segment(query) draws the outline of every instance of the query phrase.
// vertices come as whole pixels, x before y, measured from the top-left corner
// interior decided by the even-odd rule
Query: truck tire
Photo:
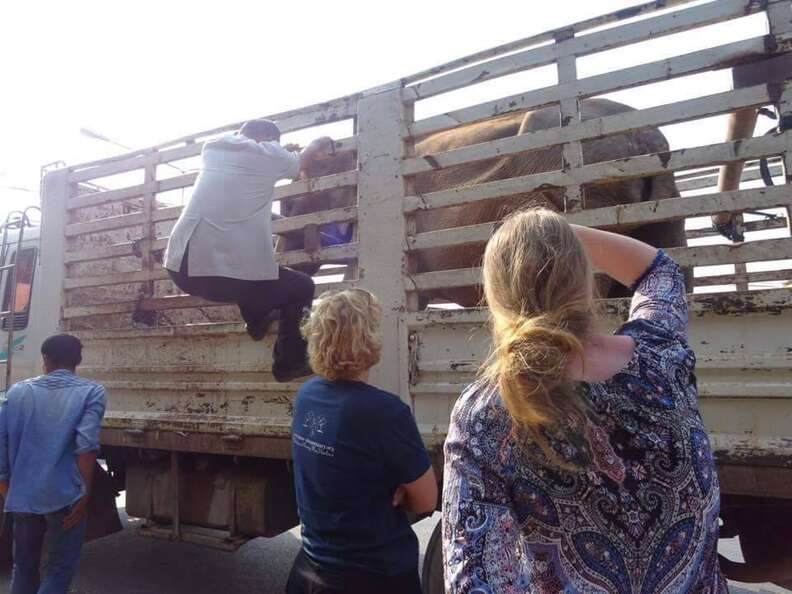
[[[744,560],[743,564],[726,561],[722,566],[736,568],[744,578],[737,581],[756,582],[771,582],[786,588],[792,587],[792,506],[788,501],[756,498],[726,510],[723,516],[727,532],[737,532]],[[727,576],[731,572],[724,570]]]
[[[424,558],[422,573],[422,587],[424,594],[444,594],[444,582],[442,552],[442,521],[438,521],[431,535]]]

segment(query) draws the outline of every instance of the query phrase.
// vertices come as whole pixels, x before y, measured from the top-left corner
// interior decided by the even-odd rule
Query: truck
[[[788,0],[657,0],[489,49],[378,87],[319,104],[270,115],[286,135],[345,122],[352,134],[336,142],[337,158],[349,166],[275,188],[275,200],[286,215],[272,222],[280,241],[279,262],[313,271],[318,293],[345,287],[364,287],[378,296],[383,308],[381,363],[372,371],[371,382],[400,396],[411,407],[441,483],[444,439],[455,399],[474,377],[488,350],[487,309],[435,298],[445,290],[480,286],[479,267],[426,270],[415,264],[424,253],[483,248],[498,221],[425,230],[415,223],[418,215],[548,190],[560,193],[568,221],[619,232],[645,224],[686,221],[686,243],[666,250],[694,274],[690,302],[690,342],[696,352],[700,404],[717,462],[722,496],[723,537],[739,536],[744,561],[729,568],[753,579],[791,585],[792,544],[792,239],[789,228],[792,172],[792,71],[749,81],[715,94],[690,83],[688,97],[588,120],[581,116],[584,101],[633,88],[651,95],[660,83],[694,79],[705,73],[755,73],[792,51],[792,6]],[[114,157],[55,169],[43,176],[40,228],[23,212],[9,218],[2,263],[4,362],[8,383],[36,373],[41,340],[55,332],[75,333],[85,345],[81,373],[103,383],[109,395],[101,436],[103,466],[89,519],[94,537],[119,529],[113,497],[124,489],[127,514],[142,519],[142,535],[234,550],[250,538],[274,536],[299,524],[290,468],[290,427],[296,383],[276,383],[270,373],[272,336],[259,343],[249,340],[235,307],[180,294],[161,265],[168,235],[196,178],[197,161],[204,142],[241,126],[234,123]],[[583,147],[594,140],[687,123],[697,124],[718,115],[770,108],[777,112],[778,127],[770,134],[698,146],[690,133],[686,145],[588,163]],[[706,38],[705,29],[758,18],[767,29],[756,35],[580,77],[578,67],[586,58],[618,50],[625,56],[641,44],[672,36]],[[560,154],[557,166],[546,171],[424,192],[416,191],[416,179],[423,174],[532,153],[552,147]],[[421,154],[415,145],[429,136],[550,106],[558,110],[557,126]],[[671,175],[678,193],[610,206],[586,204],[593,187]],[[558,83],[480,102],[480,85],[551,66]],[[426,551],[423,575],[425,592],[443,592],[439,524]],[[469,90],[472,103],[428,117],[415,117],[423,102]],[[628,298],[602,299],[602,324],[614,329],[627,318]],[[730,212],[745,241],[719,241],[709,216]],[[718,189],[719,167],[739,165],[743,188]],[[322,242],[322,229],[338,223],[353,231],[344,242]],[[316,206],[296,215],[287,206],[299,201]]]

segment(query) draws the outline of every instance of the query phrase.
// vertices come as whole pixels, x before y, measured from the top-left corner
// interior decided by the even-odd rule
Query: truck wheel
[[[755,503],[730,510],[724,517],[727,525],[731,522],[731,528],[736,527],[741,549],[745,563],[742,567],[742,571],[748,578],[742,581],[759,582],[771,582],[786,588],[792,587],[792,508],[787,501],[760,500]]]
[[[444,582],[442,552],[442,521],[438,521],[431,535],[424,558],[422,573],[422,587],[424,594],[444,594]]]

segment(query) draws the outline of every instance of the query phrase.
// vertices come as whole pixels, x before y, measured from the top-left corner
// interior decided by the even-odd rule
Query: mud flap
[[[93,540],[121,531],[123,528],[116,505],[116,498],[118,494],[115,483],[111,476],[97,464],[94,473],[94,482],[91,496],[88,507],[86,535],[86,542]]]

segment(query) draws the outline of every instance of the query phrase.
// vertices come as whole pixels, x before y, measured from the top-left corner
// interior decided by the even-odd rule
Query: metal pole
[[[179,481],[180,477],[179,466],[179,453],[175,450],[171,452],[171,477],[173,498],[172,507],[172,533],[174,540],[181,540],[180,508],[180,486]]]
[[[7,353],[6,366],[5,389],[8,390],[11,384],[13,351],[13,342],[16,318],[16,297],[17,289],[16,285],[19,259],[22,248],[25,228],[28,223],[28,219],[26,211],[21,213],[21,217],[18,222],[19,228],[19,234],[17,240],[17,245],[14,257],[14,265],[10,270],[11,274],[8,280],[10,284],[10,297],[8,318],[10,318],[7,334]]]

